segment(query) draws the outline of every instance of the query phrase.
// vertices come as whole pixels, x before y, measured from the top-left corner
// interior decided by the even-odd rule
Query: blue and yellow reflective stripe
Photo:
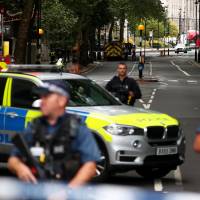
[[[86,123],[89,129],[94,130],[106,141],[108,142],[112,142],[112,135],[106,132],[103,128],[104,127],[108,125],[113,123],[114,122],[107,118],[109,117],[98,113],[92,113],[87,117],[86,122]]]
[[[30,80],[34,82],[34,83],[38,83],[37,84],[42,82],[42,80],[41,80],[37,77],[30,74],[19,74],[11,73],[7,73],[3,72],[5,73],[0,73],[0,76],[14,78],[21,78]]]
[[[98,132],[98,133],[105,141],[110,142],[112,141],[112,135],[111,135],[103,130],[102,127],[109,124],[109,122],[105,120],[105,116],[98,113],[93,113],[82,111],[77,110],[73,109],[67,109],[67,112],[70,113],[78,114],[81,118],[82,121],[86,123],[87,127],[92,131]]]
[[[41,114],[41,111],[37,110],[28,110],[26,114],[25,120],[25,124],[24,127],[27,127],[27,124],[33,120],[35,118],[41,116],[42,112]]]
[[[12,78],[8,78],[6,82],[4,93],[3,100],[3,106],[11,106],[11,90]]]

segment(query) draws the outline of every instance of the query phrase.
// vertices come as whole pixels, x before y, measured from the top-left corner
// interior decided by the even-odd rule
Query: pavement
[[[81,66],[81,70],[80,74],[83,75],[86,73],[88,73],[90,71],[94,70],[97,66],[101,65],[101,62],[96,61],[96,62],[88,64],[87,66]],[[144,84],[150,82],[159,82],[159,81],[156,77],[152,76],[144,76],[143,78],[139,79],[138,77],[134,77],[135,80],[141,84]]]
[[[86,66],[81,66],[81,71],[80,69],[81,72],[79,73],[84,74],[90,71],[91,70],[92,70],[97,67],[97,64],[93,63],[91,63]]]

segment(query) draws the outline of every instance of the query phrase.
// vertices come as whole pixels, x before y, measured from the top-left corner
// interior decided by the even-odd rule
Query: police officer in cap
[[[67,180],[70,187],[76,187],[84,184],[91,180],[96,173],[96,163],[100,158],[100,152],[92,134],[86,126],[76,117],[74,115],[68,114],[64,111],[69,100],[69,88],[67,83],[61,80],[53,80],[45,83],[35,91],[41,98],[40,109],[42,113],[42,116],[33,120],[28,126],[23,133],[24,138],[33,154],[40,152],[38,164],[40,168],[44,170],[47,176],[46,178],[55,178]],[[18,178],[26,182],[37,183],[37,178],[26,163],[25,163],[20,149],[14,146],[8,161],[8,166],[10,170],[16,174]]]

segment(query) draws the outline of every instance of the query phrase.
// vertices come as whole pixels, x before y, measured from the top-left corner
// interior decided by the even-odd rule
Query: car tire
[[[136,169],[136,172],[141,176],[147,179],[160,178],[161,178],[167,175],[172,169],[173,168],[153,168],[141,167],[143,168]]]
[[[101,161],[99,162],[97,162],[96,176],[93,179],[93,181],[97,182],[104,181],[109,177],[109,161],[108,154],[104,146],[105,145],[99,144],[98,145],[101,152]]]

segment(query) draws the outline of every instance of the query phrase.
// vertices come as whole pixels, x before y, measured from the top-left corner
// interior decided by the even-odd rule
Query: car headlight
[[[133,126],[124,125],[116,124],[110,124],[112,125],[105,126],[104,129],[109,133],[115,135],[125,135],[123,136],[128,135],[144,135],[144,129],[135,127]]]

